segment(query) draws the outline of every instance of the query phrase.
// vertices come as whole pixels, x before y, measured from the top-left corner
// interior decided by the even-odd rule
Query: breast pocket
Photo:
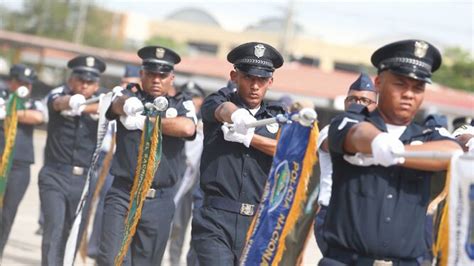
[[[400,183],[401,187],[401,199],[404,200],[415,203],[422,203],[428,200],[429,193],[427,193],[429,186],[426,186],[425,183],[428,178],[426,175],[419,171],[407,170],[403,171],[402,170]]]
[[[358,176],[351,180],[349,185],[350,191],[363,197],[371,198],[375,198],[377,193],[377,189],[379,182],[378,178],[375,174],[371,172],[366,172],[368,173],[361,173],[357,175],[351,175],[354,176]]]

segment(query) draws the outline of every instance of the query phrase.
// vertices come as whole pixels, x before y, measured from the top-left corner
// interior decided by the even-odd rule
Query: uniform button
[[[382,245],[384,246],[382,247],[387,247],[388,246],[388,242],[387,241],[383,241]]]
[[[385,220],[386,223],[390,223],[391,221],[391,217],[386,217]]]
[[[392,194],[388,194],[386,197],[388,198],[386,199],[392,199],[393,197],[393,195]]]

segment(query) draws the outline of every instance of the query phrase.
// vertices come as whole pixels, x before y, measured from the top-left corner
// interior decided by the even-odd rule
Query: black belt
[[[416,266],[421,265],[417,259],[403,259],[381,258],[375,258],[369,257],[355,253],[355,252],[339,248],[329,247],[325,256],[326,257],[342,262],[349,265],[362,266],[370,265],[379,266]]]
[[[148,190],[146,195],[146,199],[151,199],[169,197],[173,197],[175,193],[175,189],[172,187],[156,187],[152,185]],[[131,191],[133,184],[127,177],[118,176],[114,178],[114,180],[112,186],[119,188],[124,189],[129,193]]]
[[[235,213],[246,216],[253,216],[255,213],[256,209],[256,205],[252,204],[238,202],[227,198],[214,196],[207,196],[204,200],[204,206],[210,206],[214,208]]]

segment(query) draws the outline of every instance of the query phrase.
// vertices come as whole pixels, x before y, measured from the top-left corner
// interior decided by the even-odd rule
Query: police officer
[[[0,258],[1,258],[13,224],[19,204],[25,193],[30,181],[30,166],[34,163],[33,134],[34,126],[44,122],[44,117],[42,112],[44,108],[40,101],[36,101],[28,97],[24,103],[23,108],[20,108],[17,113],[18,119],[18,123],[14,149],[13,154],[13,160],[10,172],[8,176],[5,193],[3,199],[3,206],[1,215],[0,230]],[[10,91],[0,91],[0,154],[4,154],[5,140],[3,120],[5,119],[6,112],[5,108],[7,103],[9,93],[14,93],[22,86],[26,87],[31,95],[32,85],[36,78],[35,70],[23,64],[16,64],[10,69],[8,85]]]
[[[106,65],[102,60],[93,56],[77,56],[69,61],[67,65],[72,71],[66,84],[51,91],[48,97],[47,104],[49,119],[47,131],[48,133],[45,151],[45,164],[39,174],[39,184],[41,207],[44,214],[44,228],[42,244],[42,265],[61,265],[68,232],[74,217],[77,205],[84,187],[88,170],[96,144],[97,124],[97,112],[98,104],[85,105],[87,99],[96,95],[99,88],[99,82],[100,74],[105,71]]]
[[[315,238],[322,254],[324,254],[327,249],[327,245],[322,235],[325,218],[331,195],[332,179],[332,169],[333,165],[331,161],[327,138],[328,136],[329,124],[320,131],[317,144],[320,170],[320,190],[318,198],[318,203],[320,207],[315,219],[314,228]],[[349,90],[344,102],[344,107],[346,111],[353,104],[359,104],[367,106],[368,110],[372,111],[376,108],[377,94],[375,90],[375,87],[370,77],[366,74],[362,73],[357,80],[350,85]]]
[[[245,240],[246,233],[259,203],[272,161],[272,157],[276,147],[276,134],[278,130],[277,124],[256,128],[247,128],[244,124],[260,119],[272,117],[285,112],[280,105],[267,104],[263,99],[268,89],[272,84],[274,70],[282,66],[283,58],[276,49],[265,43],[250,42],[241,45],[233,49],[227,56],[227,60],[234,65],[234,69],[230,73],[231,80],[236,83],[237,90],[232,90],[225,88],[207,97],[201,109],[204,126],[204,148],[201,161],[201,187],[204,193],[204,199],[203,206],[194,212],[192,227],[192,245],[196,252],[200,265],[236,265],[240,257]],[[233,130],[229,130],[223,123],[234,123]]]
[[[168,48],[157,46],[148,46],[138,50],[138,55],[142,60],[142,68],[140,72],[142,86],[135,84],[131,84],[123,91],[123,95],[115,99],[107,113],[108,119],[117,119],[117,132],[116,149],[110,173],[115,177],[112,186],[108,192],[105,200],[103,228],[97,261],[99,265],[114,265],[114,260],[120,249],[124,234],[124,223],[128,210],[131,190],[138,157],[139,145],[146,116],[141,115],[144,103],[153,101],[155,97],[166,96],[169,102],[169,106],[162,120],[162,130],[163,136],[161,161],[156,172],[142,209],[142,215],[124,261],[124,265],[160,265],[168,237],[175,207],[173,197],[176,191],[175,185],[179,177],[180,164],[184,164],[184,142],[185,138],[193,139],[195,132],[195,113],[191,102],[182,98],[168,97],[168,92],[172,89],[174,78],[174,65],[180,62],[180,56]]]
[[[433,45],[421,40],[406,40],[389,44],[378,49],[372,56],[371,61],[378,71],[375,83],[379,96],[378,107],[372,112],[358,105],[351,106],[348,112],[336,118],[331,122],[329,130],[329,146],[333,168],[333,180],[332,193],[325,222],[324,237],[328,244],[328,250],[320,265],[374,265],[382,263],[391,263],[395,265],[419,265],[420,260],[426,249],[424,242],[424,232],[426,212],[429,198],[430,178],[434,171],[444,170],[448,167],[449,160],[413,159],[400,157],[397,153],[408,151],[434,150],[452,152],[461,150],[459,146],[452,138],[443,136],[436,130],[427,129],[412,122],[423,100],[426,83],[431,82],[431,74],[438,69],[441,63],[441,55]],[[346,161],[343,155],[372,154],[372,162],[362,166]]]

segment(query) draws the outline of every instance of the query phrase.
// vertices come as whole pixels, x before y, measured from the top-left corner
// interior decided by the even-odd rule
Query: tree
[[[459,48],[449,48],[445,50],[444,55],[443,61],[445,62],[438,71],[434,73],[433,79],[435,82],[457,89],[469,91],[474,92],[474,60],[469,53]]]
[[[82,44],[106,48],[122,48],[122,41],[116,36],[114,36],[113,23],[118,21],[115,14],[109,11],[101,9],[94,4],[90,4],[91,1],[81,0],[29,0],[24,2],[23,10],[7,12],[3,25],[6,30],[19,32],[69,41],[73,41],[78,33],[77,31],[78,25],[83,25],[82,37],[79,39]],[[86,8],[85,11],[81,7]]]

